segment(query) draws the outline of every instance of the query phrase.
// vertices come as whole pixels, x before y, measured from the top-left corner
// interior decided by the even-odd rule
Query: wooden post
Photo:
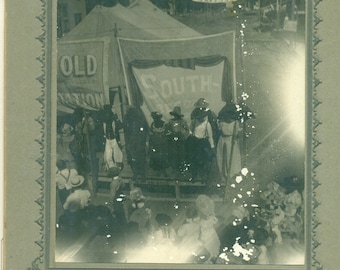
[[[180,197],[180,189],[178,180],[175,180],[175,193],[176,201],[179,201]]]

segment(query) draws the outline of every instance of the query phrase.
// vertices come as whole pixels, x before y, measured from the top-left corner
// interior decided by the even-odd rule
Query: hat
[[[162,114],[158,112],[153,112],[152,111],[151,116],[154,120],[158,119],[158,120],[162,118]]]
[[[248,210],[241,206],[238,206],[237,208],[232,211],[232,215],[237,218],[240,219],[242,219],[248,216],[249,212],[248,214]]]
[[[179,106],[175,106],[173,110],[173,111],[170,112],[171,115],[174,115],[182,117],[184,116],[181,112],[181,107]]]
[[[142,190],[138,187],[135,188],[130,191],[130,197],[132,201],[140,201],[145,199],[145,198],[142,193]]]
[[[205,117],[208,116],[209,109],[205,108],[196,108],[192,111],[191,115],[191,119],[200,119]]]
[[[115,166],[114,167],[110,167],[108,170],[108,177],[115,177],[119,175],[121,171],[121,167]]]
[[[234,103],[230,102],[232,103],[227,103],[220,111],[218,114],[218,119],[223,122],[230,123],[234,121],[238,120],[239,114],[238,116],[238,111],[237,107]]]
[[[156,215],[155,219],[157,222],[159,226],[167,226],[171,225],[172,221],[172,219],[169,215],[162,213]]]
[[[205,98],[199,98],[195,104],[193,105],[197,108],[206,108],[210,105],[209,104],[206,100]]]
[[[84,179],[85,180],[83,176],[79,175],[76,175],[72,177],[69,181],[69,185],[73,188],[75,188],[80,186],[84,183]]]
[[[204,195],[199,195],[196,200],[195,202],[197,207],[201,213],[205,216],[215,215],[214,214],[214,203],[208,196]]]

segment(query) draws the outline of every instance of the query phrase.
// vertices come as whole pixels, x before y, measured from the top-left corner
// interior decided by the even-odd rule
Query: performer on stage
[[[123,163],[123,154],[121,149],[120,142],[119,130],[123,128],[123,124],[119,119],[117,115],[113,110],[111,105],[104,105],[103,126],[104,132],[104,136],[106,139],[104,155],[104,160],[105,160],[109,176],[112,176],[109,170],[113,170],[112,168],[118,167],[122,167]]]
[[[205,98],[199,98],[194,105],[195,109],[192,111],[191,115],[191,119],[193,119],[193,114],[197,112],[197,108],[201,110],[202,111],[206,112],[208,118],[208,122],[210,123],[213,135],[212,137],[214,141],[215,147],[216,147],[218,141],[219,135],[218,120],[216,114],[209,108],[209,104]]]
[[[181,109],[179,106],[175,106],[173,110],[169,113],[174,117],[170,119],[167,125],[168,132],[169,146],[169,165],[175,170],[180,170],[181,163],[185,161],[185,141],[190,133],[189,127],[185,119],[183,119],[184,115],[181,113]]]
[[[162,119],[162,115],[158,112],[152,112],[151,115],[153,119],[150,128],[149,148],[150,162],[150,167],[156,171],[160,175],[167,177],[166,169],[168,168],[168,140],[166,136],[166,123]]]
[[[218,114],[219,127],[220,131],[220,137],[217,146],[216,154],[219,171],[222,179],[226,180],[232,178],[233,176],[241,171],[241,157],[239,143],[238,139],[238,135],[241,130],[238,119],[238,114],[236,104],[229,102],[222,108]]]
[[[213,135],[212,128],[208,120],[208,109],[195,108],[191,115],[191,123],[190,127],[192,135],[188,137],[186,143],[188,160],[191,165],[192,176],[194,181],[200,176],[201,178],[201,182],[206,183],[208,179],[208,175],[210,170],[211,163],[215,156],[215,151],[214,153],[215,145]]]

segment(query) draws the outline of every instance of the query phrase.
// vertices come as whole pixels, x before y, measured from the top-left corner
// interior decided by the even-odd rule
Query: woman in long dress
[[[218,115],[220,134],[219,140],[217,145],[216,154],[217,162],[219,170],[222,180],[226,181],[241,171],[241,157],[238,136],[240,130],[238,118],[236,105],[233,103],[227,103],[220,111]]]

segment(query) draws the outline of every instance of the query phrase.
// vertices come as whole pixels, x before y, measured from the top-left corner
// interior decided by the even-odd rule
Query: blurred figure
[[[200,220],[199,211],[195,205],[192,205],[187,208],[185,216],[186,217],[185,221],[177,230],[177,238],[178,252],[181,257],[187,257],[186,263],[203,263],[211,257],[208,251],[203,245],[202,241],[200,239],[201,235]]]
[[[200,223],[201,232],[200,239],[204,247],[206,248],[210,255],[209,260],[214,261],[219,254],[220,248],[220,240],[215,229],[215,225],[217,224],[218,220],[215,215],[215,211],[214,210],[215,206],[213,201],[209,197],[205,195],[200,195],[196,198],[195,203],[200,213]]]
[[[156,215],[155,219],[157,223],[158,228],[154,231],[150,245],[157,248],[161,250],[163,248],[169,253],[169,247],[173,247],[173,249],[175,249],[174,244],[176,237],[176,233],[173,227],[172,226],[172,218],[168,215],[164,213],[160,213]]]
[[[139,249],[139,247],[146,245],[149,238],[152,232],[151,215],[151,209],[146,206],[145,198],[140,188],[134,188],[130,191],[131,207],[129,211],[128,209],[129,214],[127,228],[128,231],[127,236],[128,244],[130,249]]]
[[[97,191],[97,181],[99,169],[99,161],[96,155],[97,149],[97,139],[96,126],[93,117],[89,112],[82,108],[78,108],[73,112],[73,116],[75,124],[75,132],[73,141],[70,142],[69,145],[70,150],[75,162],[77,170],[79,174],[84,176],[86,184],[89,185],[90,190],[94,193]],[[89,181],[90,175],[91,177],[91,181]]]
[[[125,142],[127,157],[127,161],[133,171],[133,175],[132,179],[135,181],[139,178],[143,181],[145,181],[146,151],[146,147],[149,131],[149,127],[144,115],[140,108],[130,107],[127,111],[124,118],[124,126]]]

